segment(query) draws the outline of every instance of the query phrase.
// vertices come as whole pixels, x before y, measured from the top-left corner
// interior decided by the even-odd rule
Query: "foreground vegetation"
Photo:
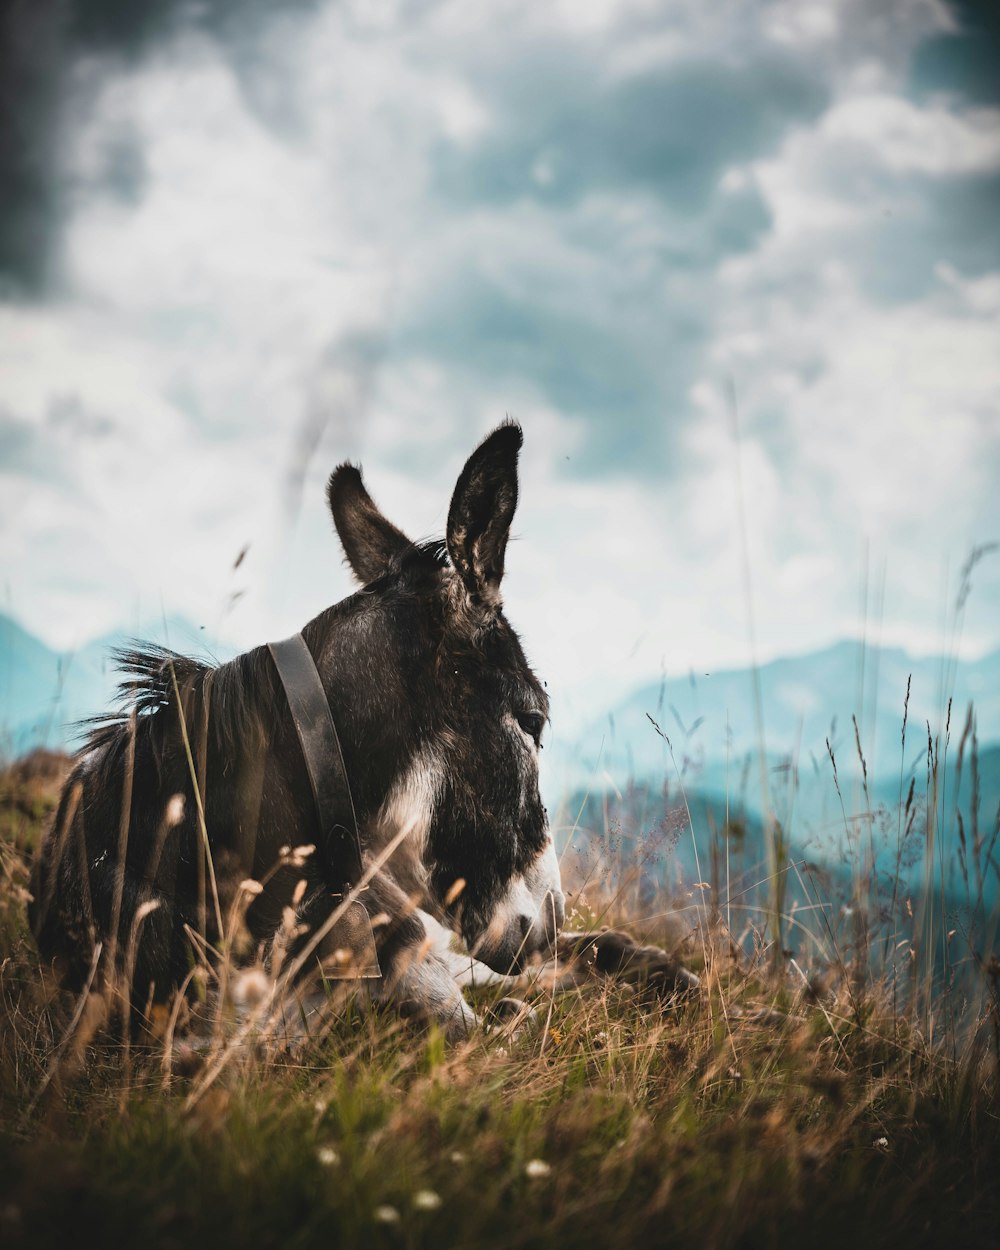
[[[1000,1225],[997,966],[979,968],[980,996],[938,990],[916,1010],[881,980],[846,964],[818,972],[766,949],[738,947],[708,908],[685,933],[672,921],[609,913],[595,896],[575,899],[579,923],[609,919],[677,951],[702,978],[703,992],[694,1002],[675,1002],[632,980],[591,976],[571,992],[537,992],[538,1028],[513,1037],[500,1031],[447,1048],[440,1035],[352,1005],[318,1036],[293,1048],[239,1049],[214,1079],[163,1061],[163,1046],[127,1047],[114,1029],[99,1028],[90,1004],[64,1004],[48,994],[23,920],[28,863],[59,783],[59,760],[7,774],[0,786],[0,1235],[4,1245],[63,1245],[68,1235],[111,1245],[601,1247],[683,1244],[697,1246],[939,1244],[944,1235],[971,1245],[993,1245]]]

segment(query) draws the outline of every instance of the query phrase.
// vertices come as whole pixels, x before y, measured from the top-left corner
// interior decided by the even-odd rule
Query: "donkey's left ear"
[[[365,586],[387,572],[394,558],[411,546],[411,541],[383,515],[365,488],[359,469],[347,462],[337,467],[329,480],[327,494],[334,522],[349,564],[359,582]]]
[[[464,584],[472,602],[492,611],[500,607],[500,583],[503,575],[505,550],[518,496],[517,461],[523,437],[520,426],[506,421],[486,439],[469,458],[458,480],[450,505],[447,528],[447,548],[453,564]]]

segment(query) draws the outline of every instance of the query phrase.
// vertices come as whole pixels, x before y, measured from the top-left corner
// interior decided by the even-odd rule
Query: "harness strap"
[[[297,633],[288,639],[268,645],[283,687],[302,750],[312,791],[324,849],[342,872],[343,893],[359,882],[363,873],[361,852],[355,811],[340,745],[328,698],[312,656],[301,634]]]

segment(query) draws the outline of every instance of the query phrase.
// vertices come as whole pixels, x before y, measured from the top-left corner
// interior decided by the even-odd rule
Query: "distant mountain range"
[[[898,777],[870,783],[868,799],[858,802],[848,793],[842,807],[830,775],[799,785],[791,801],[792,780],[775,800],[772,812],[781,825],[786,851],[793,858],[850,874],[852,864],[863,862],[872,850],[879,872],[915,883],[924,875],[928,806],[934,806],[935,880],[943,874],[946,888],[959,898],[967,874],[974,894],[978,866],[985,871],[987,896],[997,896],[997,868],[987,868],[988,851],[1000,852],[1000,837],[994,838],[1000,814],[1000,745],[977,750],[975,777],[968,752],[959,773],[954,755],[938,770],[937,783],[928,785],[924,769],[913,770],[900,785]],[[695,778],[682,785],[663,777],[659,784],[651,780],[633,781],[618,791],[579,791],[560,806],[555,835],[561,849],[568,842],[600,855],[607,867],[626,869],[638,865],[662,884],[691,883],[708,875],[712,844],[728,843],[742,865],[759,877],[766,874],[767,854],[759,801],[749,802],[740,794],[702,786]]]
[[[858,739],[870,778],[906,774],[926,755],[928,734],[939,735],[943,750],[950,699],[950,742],[955,749],[972,705],[979,744],[1000,743],[1000,650],[972,662],[954,663],[939,657],[911,657],[901,650],[846,641],[801,656],[779,659],[760,667],[756,675],[749,669],[684,674],[641,687],[580,733],[560,733],[552,761],[572,789],[589,785],[600,790],[626,784],[630,779],[685,778],[703,788],[733,792],[745,790],[752,806],[760,795],[759,762],[762,755],[771,778],[794,767],[801,774],[832,774],[827,740],[841,771],[849,778],[859,772]],[[755,688],[759,688],[762,733],[758,731]],[[905,707],[906,740],[901,742]]]
[[[848,883],[861,847],[873,851],[880,878],[915,884],[923,874],[929,807],[935,836],[935,876],[956,906],[975,895],[977,858],[988,903],[998,896],[996,827],[1000,818],[1000,652],[960,664],[846,641],[803,656],[778,660],[758,668],[689,675],[643,686],[579,734],[556,740],[553,752],[558,794],[569,795],[554,808],[558,843],[591,874],[598,863],[620,879],[622,871],[638,871],[638,881],[671,886],[706,878],[713,848],[729,844],[734,860],[756,880],[767,876],[763,829],[778,820],[789,857]]]

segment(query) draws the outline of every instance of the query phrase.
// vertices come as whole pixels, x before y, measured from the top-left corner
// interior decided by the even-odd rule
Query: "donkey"
[[[309,621],[301,631],[335,722],[368,883],[357,896],[375,926],[383,975],[372,992],[459,1035],[478,1023],[435,937],[442,921],[496,973],[511,973],[552,949],[565,914],[559,869],[538,784],[539,753],[549,702],[503,612],[500,592],[507,541],[518,498],[519,426],[507,421],[486,438],[464,465],[451,499],[445,541],[413,543],[383,515],[366,490],[359,468],[344,462],[329,478],[328,501],[346,559],[361,589]],[[117,657],[124,674],[119,711],[93,721],[33,869],[30,921],[41,953],[78,989],[94,976],[96,948],[126,977],[135,1004],[165,999],[191,975],[193,938],[209,948],[223,940],[226,920],[249,884],[254,893],[245,924],[256,950],[266,952],[294,915],[298,945],[322,933],[350,884],[343,843],[329,837],[318,816],[303,749],[271,651],[262,646],[217,666],[144,645]],[[314,954],[322,962],[329,939]]]

